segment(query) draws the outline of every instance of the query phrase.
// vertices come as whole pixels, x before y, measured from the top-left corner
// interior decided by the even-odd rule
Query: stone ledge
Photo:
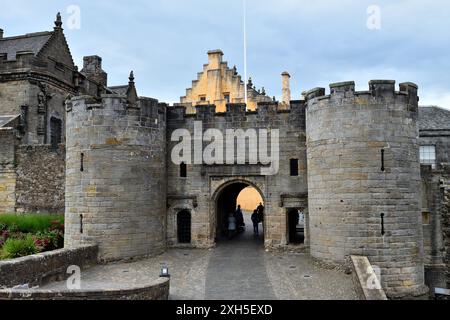
[[[4,290],[0,290],[0,300],[168,300],[169,296],[170,282],[169,278],[160,278],[149,284],[135,287],[109,288],[102,288],[86,290],[42,290],[38,289],[26,290],[14,290],[10,289]]]
[[[98,246],[91,245],[53,251],[10,260],[0,261],[0,288],[11,288],[15,286],[27,284],[30,286],[42,285],[52,281],[64,279],[68,278],[67,269],[69,266],[76,265],[82,269],[97,264],[98,252]]]
[[[361,300],[388,300],[386,294],[382,288],[369,288],[368,285],[371,278],[372,278],[380,282],[371,265],[367,257],[357,256],[351,256],[352,265],[353,269],[353,277],[355,288]]]

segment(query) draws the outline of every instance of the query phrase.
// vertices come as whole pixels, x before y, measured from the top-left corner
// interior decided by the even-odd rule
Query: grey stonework
[[[381,268],[381,281],[389,297],[425,294],[427,289],[424,285],[423,240],[420,200],[420,172],[418,138],[418,106],[417,87],[412,84],[400,84],[400,92],[395,92],[395,81],[371,81],[369,92],[355,92],[355,84],[351,82],[331,85],[331,95],[324,96],[325,89],[316,89],[306,93],[307,105],[307,137],[310,232],[311,237],[310,250],[312,256],[322,260],[338,263],[347,263],[350,255],[368,256],[370,263]],[[384,227],[385,235],[381,235]]]
[[[65,203],[65,149],[64,145],[60,145],[55,151],[52,146],[44,145],[38,145],[36,146],[21,146],[16,149],[16,171],[17,175],[16,190],[16,212],[26,213],[31,212],[64,213]]]
[[[368,256],[371,264],[381,266],[383,283],[390,297],[424,293],[424,264],[429,269],[441,269],[448,260],[448,203],[442,191],[447,182],[450,148],[450,112],[436,107],[419,109],[416,85],[409,83],[401,84],[398,93],[393,81],[372,81],[368,92],[355,92],[354,82],[332,84],[330,95],[325,95],[325,89],[317,88],[305,93],[306,100],[293,101],[288,105],[271,102],[259,103],[257,111],[248,112],[244,104],[229,104],[225,113],[216,113],[215,105],[197,106],[195,114],[186,114],[186,108],[180,105],[169,107],[151,98],[138,98],[132,74],[127,85],[108,87],[106,74],[99,56],[85,57],[81,73],[75,66],[58,17],[53,31],[0,39],[0,212],[60,211],[65,207],[67,227],[65,244],[69,247],[92,243],[99,244],[101,260],[117,260],[157,254],[169,247],[212,248],[221,234],[223,216],[234,210],[236,196],[247,186],[255,187],[260,192],[266,206],[265,233],[265,248],[286,250],[289,246],[288,211],[300,208],[305,213],[306,225],[305,250],[326,263],[347,264],[351,254]],[[180,166],[171,162],[172,134],[177,128],[193,131],[195,121],[202,121],[203,132],[209,129],[280,129],[280,170],[273,176],[261,176],[262,165],[215,165],[187,164],[187,177],[180,177]],[[186,210],[192,215],[191,243],[178,243],[177,214]],[[434,168],[419,165],[419,146],[436,145],[437,162]],[[61,146],[51,146],[52,119],[61,121]],[[290,176],[290,159],[298,160],[298,176]],[[381,236],[381,213],[385,214],[384,219],[385,237]],[[246,146],[247,153],[257,151]],[[384,149],[384,167],[381,160]]]
[[[6,162],[0,160],[0,212],[64,212],[64,161],[61,161],[60,153],[55,152],[56,144],[65,143],[65,102],[67,98],[82,94],[96,95],[113,91],[106,87],[107,74],[101,69],[101,57],[87,57],[85,67],[87,73],[79,72],[73,61],[62,27],[62,23],[58,15],[53,31],[34,33],[11,37],[0,37],[0,131],[0,149],[5,148],[0,156],[10,158]],[[5,123],[1,120],[6,118],[15,119],[14,123]],[[55,122],[59,128],[51,128]]]
[[[129,105],[125,96],[115,95],[103,95],[100,100],[82,96],[74,98],[68,105],[67,122],[66,189],[66,230],[65,241],[67,247],[94,242],[100,244],[100,259],[105,261],[130,258],[160,253],[165,250],[166,218],[166,123],[165,106],[151,99],[141,99],[136,106]]]

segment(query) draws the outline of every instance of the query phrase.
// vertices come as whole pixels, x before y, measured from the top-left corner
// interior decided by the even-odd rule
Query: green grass
[[[0,259],[13,259],[25,256],[36,254],[38,251],[34,243],[33,237],[29,234],[26,238],[22,239],[15,239],[11,238],[6,241],[0,253]]]
[[[24,233],[35,233],[47,231],[52,225],[52,222],[57,221],[64,224],[64,215],[35,214],[31,215],[24,215],[6,214],[4,215],[0,215],[0,225],[5,225],[9,228],[17,228],[17,231]]]

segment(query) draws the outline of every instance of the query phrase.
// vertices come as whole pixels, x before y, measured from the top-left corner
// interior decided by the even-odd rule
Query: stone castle
[[[288,250],[294,247],[289,235],[293,226],[289,215],[301,209],[305,214],[305,241],[300,246],[316,259],[332,265],[347,265],[351,255],[367,256],[372,264],[380,267],[383,287],[391,298],[425,294],[434,281],[443,281],[445,265],[450,259],[449,218],[450,111],[435,107],[419,108],[418,87],[412,83],[401,83],[396,91],[395,81],[381,80],[370,81],[368,91],[357,92],[353,82],[331,84],[328,96],[322,87],[304,93],[299,100],[292,100],[288,72],[282,74],[283,98],[280,103],[250,83],[244,84],[235,67],[231,69],[222,60],[223,53],[219,50],[208,52],[209,61],[180,102],[172,106],[138,95],[133,72],[127,85],[110,87],[99,56],[85,57],[83,69],[79,72],[72,59],[58,14],[53,32],[36,33],[15,37],[0,37],[0,212],[66,212],[66,247],[75,247],[81,244],[98,243],[102,262],[156,255],[171,247],[196,248],[212,248],[223,233],[226,215],[235,210],[238,195],[246,188],[253,187],[260,193],[265,205],[264,239],[267,250]],[[258,146],[238,140],[246,155],[246,161],[238,164],[174,163],[170,153],[179,142],[171,138],[178,129],[194,134],[199,122],[202,126],[200,136],[193,136],[192,143],[204,147],[203,135],[208,129],[235,130],[263,129],[269,132],[279,130],[279,170],[274,174],[261,174],[268,165],[249,161]],[[245,84],[249,91],[247,106],[244,102]],[[425,278],[432,274],[433,281]]]

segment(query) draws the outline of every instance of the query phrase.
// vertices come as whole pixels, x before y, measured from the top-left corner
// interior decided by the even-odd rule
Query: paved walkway
[[[158,277],[161,263],[167,263],[171,272],[170,295],[170,300],[203,300],[207,299],[224,300],[338,300],[352,300],[357,298],[353,285],[351,275],[346,275],[340,271],[324,269],[314,263],[308,255],[304,254],[271,253],[265,252],[261,238],[253,238],[251,224],[247,223],[247,232],[230,241],[226,240],[218,244],[217,248],[209,250],[191,250],[173,249],[158,257],[130,263],[118,263],[105,266],[97,266],[82,272],[82,288],[112,288],[125,284],[137,284],[149,281],[153,278]],[[52,289],[65,288],[65,281],[44,286],[43,289]]]
[[[238,235],[237,237],[229,241],[220,242],[211,255],[207,271],[206,284],[206,299],[211,300],[274,300],[276,298],[267,274],[264,255],[265,255],[262,238],[255,238],[251,232],[247,231],[246,233]]]

